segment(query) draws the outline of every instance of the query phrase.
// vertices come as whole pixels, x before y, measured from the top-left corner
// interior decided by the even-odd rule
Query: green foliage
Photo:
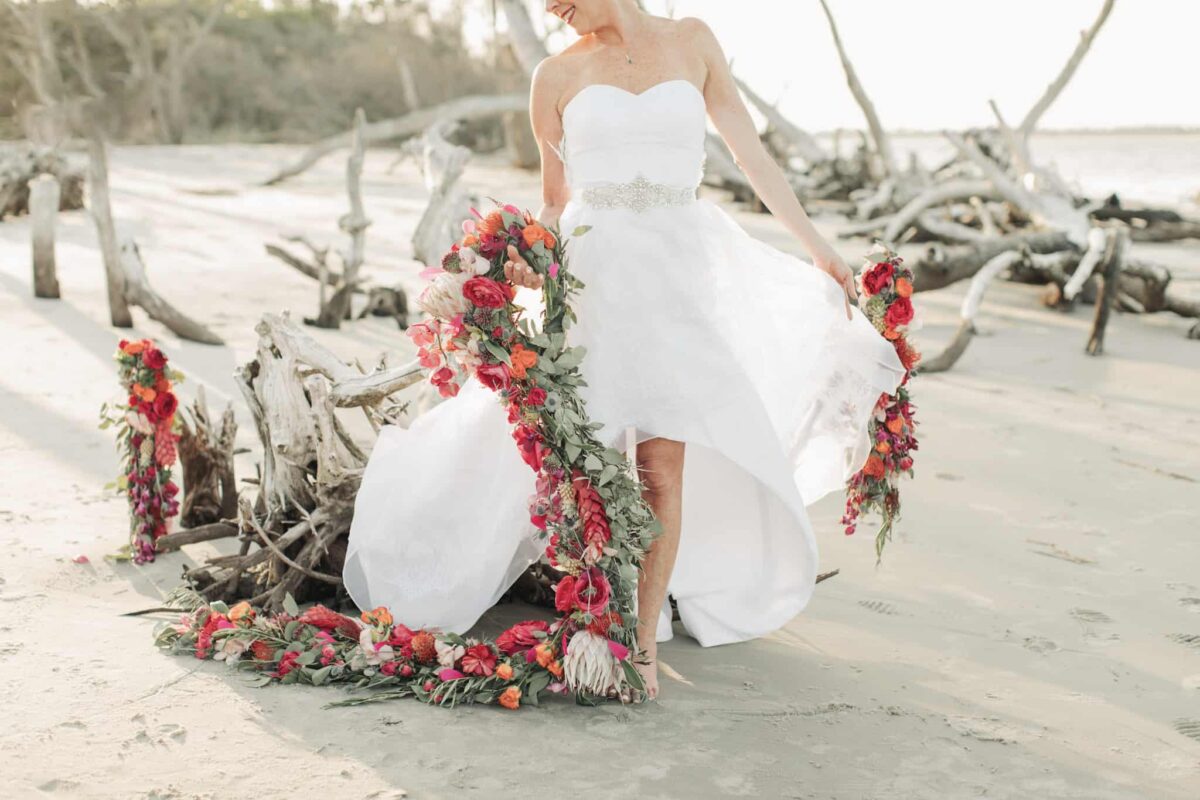
[[[211,31],[202,38],[183,70],[182,96],[177,108],[183,141],[308,141],[346,130],[356,108],[363,107],[369,120],[399,116],[411,110],[401,77],[401,60],[411,68],[420,105],[431,105],[467,94],[504,92],[521,81],[513,69],[496,68],[485,50],[474,51],[462,38],[462,20],[454,15],[432,18],[424,2],[401,0],[346,5],[326,0],[276,3],[269,8],[258,2],[237,0],[226,4]],[[98,88],[105,94],[104,123],[115,138],[126,141],[163,141],[151,97],[165,87],[171,53],[183,50],[211,12],[214,0],[149,0],[136,4],[78,4],[71,0],[43,0],[38,4],[56,56],[62,85],[50,88],[61,97],[85,97],[89,88],[77,68],[76,30]],[[20,137],[22,113],[40,102],[33,86],[15,65],[29,55],[10,18],[0,10],[0,43],[13,57],[0,59],[0,138]],[[113,28],[130,36],[143,29],[158,75],[148,75],[112,32]]]

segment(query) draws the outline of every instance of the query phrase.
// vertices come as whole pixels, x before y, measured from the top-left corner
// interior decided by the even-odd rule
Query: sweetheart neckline
[[[654,84],[639,92],[634,92],[614,84],[600,82],[588,84],[574,94],[563,108],[560,118],[565,120],[567,112],[579,97],[589,89],[597,87],[605,87],[613,89],[628,96],[636,98],[641,97],[662,86],[677,83],[684,83],[692,87],[696,95],[703,100],[704,96],[703,91],[687,78],[671,78]]]

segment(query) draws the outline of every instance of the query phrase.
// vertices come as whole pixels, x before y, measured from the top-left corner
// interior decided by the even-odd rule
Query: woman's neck
[[[618,46],[628,46],[634,41],[640,38],[640,33],[644,29],[646,15],[636,4],[633,0],[619,0],[612,6],[612,17],[596,28],[592,33],[596,40],[605,45]]]

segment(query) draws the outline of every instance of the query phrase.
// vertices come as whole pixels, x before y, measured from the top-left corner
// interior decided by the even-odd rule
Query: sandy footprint
[[[1183,718],[1175,721],[1173,725],[1174,729],[1181,734],[1199,742],[1200,742],[1200,720]]]
[[[1037,636],[1031,636],[1024,639],[1023,646],[1027,649],[1039,653],[1044,654],[1057,651],[1060,649],[1056,642],[1046,638]]]
[[[859,600],[858,605],[866,609],[879,614],[892,616],[900,614],[893,603],[877,600]]]
[[[1181,597],[1178,602],[1188,610],[1195,613],[1200,613],[1200,597]]]

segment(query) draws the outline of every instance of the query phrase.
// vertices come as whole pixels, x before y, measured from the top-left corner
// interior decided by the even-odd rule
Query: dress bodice
[[[693,188],[701,182],[705,158],[706,108],[702,92],[688,79],[673,79],[658,83],[640,93],[633,93],[613,85],[600,83],[587,85],[569,100],[562,114],[563,137],[556,149],[564,164],[567,183],[573,191],[595,184],[631,181],[640,175],[647,181]]]

